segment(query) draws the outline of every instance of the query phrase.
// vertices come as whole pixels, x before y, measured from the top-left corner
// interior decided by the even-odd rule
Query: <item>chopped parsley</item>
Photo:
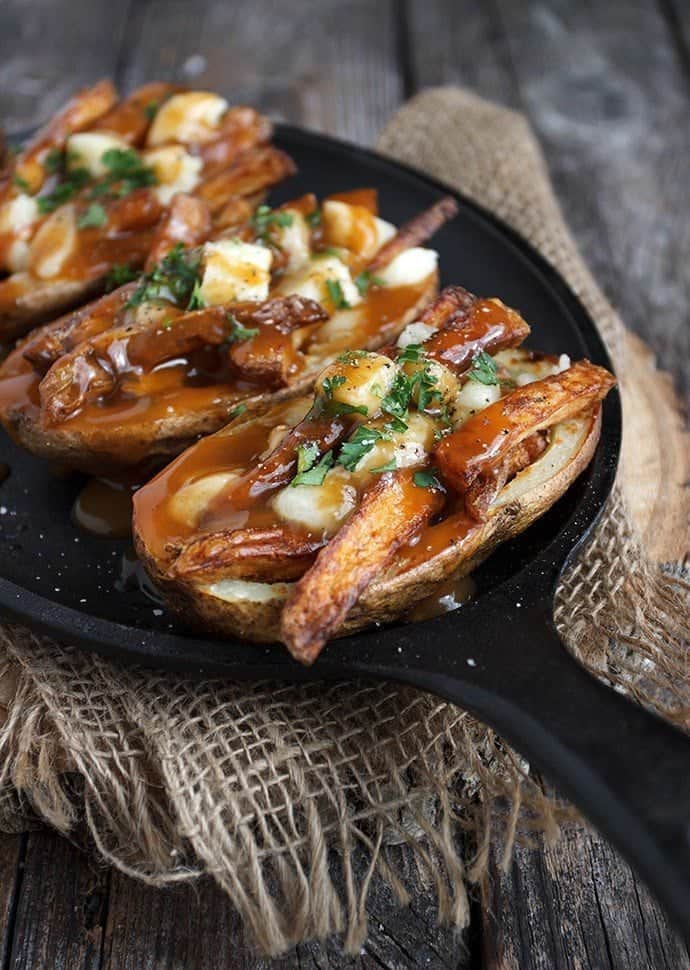
[[[340,282],[336,280],[330,280],[326,280],[326,286],[328,293],[330,299],[336,309],[349,309],[350,305],[345,296]]]
[[[402,419],[406,416],[414,388],[415,379],[409,377],[399,370],[395,376],[390,391],[384,397],[381,403],[381,409],[387,413],[397,418]]]
[[[64,153],[56,147],[52,147],[43,160],[43,164],[45,168],[49,173],[54,174],[58,172],[62,167],[64,158]]]
[[[159,108],[160,102],[155,100],[152,100],[145,105],[143,109],[144,114],[147,120],[152,121],[156,114]]]
[[[127,303],[127,307],[135,307],[144,302],[162,300],[170,301],[179,307],[189,309],[190,301],[198,299],[197,277],[200,255],[184,251],[182,243],[177,243],[161,261],[142,277],[139,286]]]
[[[203,309],[206,305],[205,301],[201,294],[201,282],[198,278],[195,282],[188,302],[187,309],[194,310]]]
[[[497,370],[497,366],[493,358],[484,351],[480,351],[473,359],[471,367],[468,374],[468,378],[474,381],[487,385],[497,385],[499,381]]]
[[[232,409],[228,415],[228,420],[232,420],[244,414],[247,410],[247,404],[243,402]]]
[[[364,270],[359,274],[358,274],[354,281],[361,296],[365,297],[366,296],[371,285],[378,286],[384,285],[384,280],[371,274],[370,270]]]
[[[326,411],[332,415],[344,415],[357,413],[366,416],[368,415],[368,408],[364,405],[357,406],[342,402],[330,400],[327,405]]]
[[[403,433],[408,430],[408,425],[398,417],[392,416],[390,420],[383,426],[387,432],[398,433]]]
[[[346,364],[355,364],[358,359],[368,356],[368,352],[364,350],[346,350],[340,354],[337,358],[338,361]]]
[[[393,471],[397,469],[397,464],[395,458],[394,458],[389,461],[383,465],[372,469],[371,470],[372,473],[381,474],[389,471]]]
[[[435,386],[437,382],[437,378],[431,372],[428,365],[415,374],[413,379],[417,382],[418,386],[417,399],[417,406],[420,411],[424,411],[436,400],[440,399],[441,395],[439,390]]]
[[[377,441],[381,440],[384,436],[381,432],[374,428],[363,426],[359,426],[351,438],[342,445],[337,461],[348,470],[353,471],[361,459],[371,451]]]
[[[263,240],[264,242],[268,241],[269,233],[272,227],[286,228],[292,225],[294,220],[293,216],[290,212],[284,211],[274,211],[269,205],[259,205],[256,209],[251,220],[254,228],[259,239]]]
[[[326,452],[317,463],[318,447],[315,443],[310,443],[298,446],[298,472],[290,484],[292,488],[298,485],[307,485],[318,486],[322,484],[329,469],[333,466],[334,460],[332,451]]]
[[[246,328],[236,319],[232,313],[228,313],[227,318],[232,328],[227,340],[232,343],[245,341],[254,337],[259,333],[258,328]]]
[[[329,256],[337,258],[342,261],[342,256],[341,251],[333,247],[326,247],[313,252],[312,257],[321,259]]]
[[[136,270],[125,264],[112,266],[106,278],[105,284],[108,291],[115,289],[123,285],[136,279],[139,274]]]
[[[31,187],[27,181],[21,176],[15,173],[12,178],[13,183],[25,194],[31,194]]]
[[[39,213],[44,214],[50,213],[68,201],[90,181],[90,174],[87,169],[79,167],[69,171],[63,180],[55,187],[53,191],[37,198]]]
[[[100,203],[95,202],[90,204],[86,210],[79,217],[77,221],[77,225],[80,229],[84,228],[99,227],[103,226],[107,221],[107,215],[105,210]]]
[[[320,225],[322,220],[321,213],[319,209],[315,209],[304,217],[307,223],[310,227],[315,227]]]
[[[422,346],[419,344],[409,344],[400,351],[397,356],[397,363],[410,362],[419,362],[424,356],[424,352]]]
[[[413,476],[413,482],[417,487],[430,489],[435,488],[439,489],[442,487],[440,482],[436,476],[436,469],[432,469],[430,470],[424,470],[415,472]]]
[[[334,390],[346,383],[346,377],[342,375],[334,375],[336,376],[326,378],[322,383],[322,388],[327,399],[332,400]]]
[[[107,175],[100,181],[95,184],[92,190],[92,196],[110,194],[120,196],[124,196],[138,188],[155,185],[157,181],[153,169],[144,164],[143,160],[134,149],[111,148],[105,151],[101,157],[101,161],[108,171]]]

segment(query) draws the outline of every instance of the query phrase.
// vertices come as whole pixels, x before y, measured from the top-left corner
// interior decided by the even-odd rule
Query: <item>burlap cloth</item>
[[[525,767],[488,729],[458,708],[411,689],[383,684],[279,685],[189,680],[179,675],[124,668],[13,627],[0,631],[0,814],[0,828],[12,832],[42,820],[65,834],[85,828],[98,853],[119,869],[157,886],[210,873],[230,896],[263,952],[276,953],[305,938],[341,931],[348,951],[357,951],[366,933],[366,897],[371,874],[377,869],[404,903],[407,891],[390,860],[390,844],[407,842],[437,895],[439,918],[462,926],[468,919],[466,887],[485,873],[491,838],[502,838],[507,857],[516,833],[530,828],[554,833],[563,808],[547,797]],[[444,180],[509,222],[558,268],[598,322],[622,377],[628,438],[633,441],[638,480],[643,439],[633,392],[640,381],[627,381],[629,348],[624,329],[585,267],[562,220],[539,149],[523,117],[455,89],[438,89],[422,93],[399,112],[380,138],[379,148]],[[556,615],[562,635],[586,664],[677,723],[688,723],[690,681],[685,646],[689,585],[653,567],[643,555],[626,507],[624,475],[595,538],[560,587]],[[647,505],[660,490],[647,471]],[[652,387],[652,363],[637,360]]]

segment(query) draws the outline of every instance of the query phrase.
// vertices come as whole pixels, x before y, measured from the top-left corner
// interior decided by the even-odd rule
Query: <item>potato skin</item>
[[[117,428],[109,428],[105,433],[94,427],[85,432],[70,429],[69,423],[61,427],[46,429],[41,422],[10,406],[2,416],[2,422],[14,440],[35,455],[86,473],[99,475],[151,459],[163,460],[177,455],[201,436],[215,432],[230,420],[230,414],[238,403],[237,399],[221,402],[212,409],[156,421],[152,424],[134,423]],[[293,385],[276,392],[241,399],[249,409],[302,395],[312,387],[316,374],[312,373]],[[396,324],[393,332],[399,332],[417,317],[423,308],[438,292],[439,280],[436,272],[419,299]],[[383,339],[369,348],[373,350],[385,343]],[[389,324],[385,338],[390,340],[391,328]]]
[[[402,574],[379,579],[367,588],[336,634],[342,636],[356,632],[375,623],[387,623],[399,618],[421,600],[432,595],[437,587],[452,576],[459,578],[469,573],[499,545],[524,531],[562,496],[590,462],[599,439],[601,428],[601,407],[580,419],[588,422],[585,436],[573,458],[538,487],[517,499],[499,508],[461,548],[451,546],[427,561]],[[224,636],[262,643],[273,643],[279,640],[282,598],[260,603],[244,600],[226,601],[172,578],[161,564],[149,552],[138,530],[135,515],[134,536],[137,553],[155,582],[165,594],[168,603],[185,624]]]

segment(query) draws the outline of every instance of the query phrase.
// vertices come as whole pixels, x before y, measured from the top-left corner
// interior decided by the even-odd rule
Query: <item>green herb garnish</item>
[[[227,319],[232,328],[227,340],[232,343],[245,341],[254,337],[259,333],[258,328],[246,328],[236,319],[232,313],[227,313]]]
[[[43,164],[45,168],[49,173],[54,174],[59,171],[62,167],[64,159],[64,153],[56,147],[52,147],[46,155],[43,161]]]
[[[160,102],[155,100],[149,102],[144,106],[143,110],[145,116],[148,121],[152,121],[156,114],[159,107]]]
[[[334,390],[346,383],[346,377],[342,375],[334,375],[336,376],[325,378],[321,385],[327,399],[332,399]]]
[[[269,205],[259,205],[256,209],[252,217],[252,224],[258,237],[265,242],[268,241],[269,234],[271,227],[277,227],[284,228],[292,225],[294,220],[292,213],[285,211],[274,211]]]
[[[188,308],[197,288],[197,278],[200,256],[189,252],[185,252],[182,243],[177,243],[161,261],[142,277],[139,286],[127,303],[127,307],[135,307],[144,302],[160,300],[169,301],[182,308]]]
[[[40,214],[49,214],[68,201],[90,181],[90,174],[86,168],[76,168],[67,173],[64,180],[58,184],[51,193],[38,197],[37,202]]]
[[[440,482],[436,476],[436,469],[417,471],[413,476],[413,482],[417,487],[430,489],[433,488],[440,488],[442,487]]]
[[[96,196],[108,192],[120,196],[126,195],[138,188],[155,185],[157,181],[153,170],[144,164],[143,160],[135,150],[129,149],[112,148],[105,151],[101,157],[101,162],[108,170],[108,174],[94,186],[93,192]]]
[[[305,216],[305,220],[310,227],[315,227],[320,225],[322,220],[321,213],[319,209],[315,209],[309,213]]]
[[[313,258],[323,258],[331,256],[340,259],[342,262],[342,256],[341,251],[337,249],[332,247],[326,247],[315,251],[312,253]]]
[[[355,277],[354,281],[361,296],[365,297],[366,296],[371,285],[378,286],[382,286],[386,283],[382,279],[371,274],[370,270],[364,270]]]
[[[418,362],[424,358],[424,352],[422,346],[419,344],[408,344],[407,346],[400,350],[397,356],[397,363],[410,362]]]
[[[408,429],[408,425],[403,420],[393,415],[390,420],[384,425],[384,429],[388,432],[393,433],[405,433]]]
[[[409,377],[401,371],[398,371],[395,376],[390,391],[385,396],[381,403],[381,409],[387,413],[401,419],[405,417],[407,413],[414,388],[415,383],[415,379]]]
[[[194,310],[203,309],[206,305],[206,303],[200,292],[201,288],[201,282],[198,278],[194,284],[187,307],[190,310]]]
[[[228,420],[230,421],[244,414],[247,410],[247,403],[242,402],[232,409],[228,415]]]
[[[138,277],[139,273],[128,265],[125,264],[121,265],[115,265],[110,269],[105,282],[106,290],[113,290],[132,281]]]
[[[376,429],[364,426],[360,426],[351,438],[342,445],[337,462],[352,472],[361,459],[372,450],[376,442],[384,437],[382,433]]]
[[[371,472],[378,474],[396,470],[397,468],[397,464],[395,458],[394,458],[389,461],[383,465],[375,468],[370,469]]]
[[[293,488],[298,485],[307,485],[318,486],[322,484],[329,469],[333,466],[334,460],[332,451],[327,451],[315,465],[314,462],[318,453],[318,446],[314,445],[315,455],[312,449],[312,443],[304,446],[298,446],[298,473],[292,480],[290,484]],[[299,472],[300,460],[303,465],[303,470]]]
[[[107,221],[107,215],[105,210],[101,204],[94,202],[89,205],[85,212],[80,215],[77,221],[77,225],[79,229],[103,226]]]
[[[17,186],[23,193],[31,195],[31,188],[27,180],[18,174],[14,174],[12,178],[13,184]]]
[[[349,309],[350,305],[344,295],[341,283],[336,280],[326,280],[326,286],[331,301],[336,309]]]
[[[499,383],[497,371],[497,366],[493,358],[484,351],[480,351],[473,359],[471,367],[468,374],[468,378],[474,381],[487,385],[495,385]]]

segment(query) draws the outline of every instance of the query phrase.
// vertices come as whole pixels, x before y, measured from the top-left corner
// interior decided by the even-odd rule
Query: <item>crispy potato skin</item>
[[[14,440],[33,454],[90,474],[100,474],[146,459],[164,459],[178,454],[199,437],[216,431],[227,423],[237,403],[236,393],[225,396],[219,395],[217,404],[201,413],[189,413],[146,423],[130,422],[118,428],[108,428],[105,432],[93,427],[87,432],[70,428],[69,424],[47,430],[37,421],[18,409],[7,408],[0,418]],[[296,397],[311,389],[318,370],[277,391],[243,399],[248,408]],[[420,311],[434,296],[439,288],[436,274],[415,305],[406,312],[395,328],[399,331],[418,316]]]
[[[458,578],[469,573],[499,545],[523,532],[564,494],[591,461],[599,439],[601,427],[601,410],[598,406],[581,418],[586,424],[586,432],[577,452],[565,466],[560,468],[538,488],[510,503],[502,506],[461,543],[449,546],[434,557],[406,572],[396,575],[382,575],[369,585],[335,633],[336,637],[356,632],[375,623],[386,623],[397,619],[423,598],[432,595],[437,587],[452,576]],[[280,639],[284,599],[275,599],[260,603],[243,600],[225,601],[171,575],[166,564],[152,556],[138,528],[135,514],[134,537],[137,553],[155,582],[165,594],[170,606],[187,625],[231,637],[238,637],[260,643],[277,643]]]

